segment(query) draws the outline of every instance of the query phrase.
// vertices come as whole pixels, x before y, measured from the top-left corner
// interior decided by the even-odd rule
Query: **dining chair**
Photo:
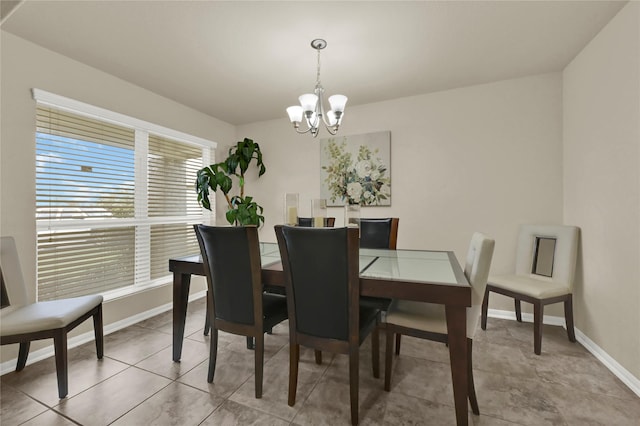
[[[280,251],[285,278],[286,294],[289,312],[290,359],[288,405],[294,406],[296,398],[300,344],[317,350],[349,355],[349,370],[351,421],[353,425],[358,424],[359,362],[359,347],[368,335],[372,334],[372,361],[374,377],[379,377],[379,339],[377,326],[380,320],[380,310],[360,306],[358,232],[358,228],[308,228],[277,225],[275,229]]]
[[[313,227],[314,223],[314,218],[308,217],[298,217],[297,222],[297,226],[306,227]],[[335,217],[325,217],[323,221],[323,226],[326,227],[334,227],[335,223]]]
[[[544,305],[563,302],[566,327],[569,341],[575,342],[573,317],[572,298],[579,238],[579,228],[575,226],[559,225],[534,225],[528,224],[520,227],[517,243],[515,274],[490,276],[485,292],[482,309],[481,328],[486,331],[489,293],[493,292],[514,298],[516,318],[518,322],[522,322],[521,301],[533,304],[534,350],[536,355],[541,355],[542,328]]]
[[[265,286],[264,289],[267,293],[283,295],[286,293],[282,287],[274,286]],[[313,227],[313,218],[302,217],[298,217],[298,221],[297,225],[303,227]],[[335,217],[324,217],[324,227],[334,227],[335,221]],[[208,316],[205,320],[204,335],[208,335],[210,328]],[[248,338],[247,341],[247,349],[254,349],[252,339]]]
[[[210,351],[207,382],[212,383],[215,373],[219,330],[252,338],[255,342],[255,398],[262,398],[264,351],[264,333],[287,318],[286,297],[264,293],[262,288],[260,251],[257,226],[237,227],[218,227],[196,224],[194,228],[200,247],[207,283],[209,301],[207,313],[210,319],[211,328]]]
[[[394,334],[402,334],[439,342],[448,343],[448,332],[444,305],[394,299],[388,309],[386,322],[385,382],[384,387],[385,391],[390,391],[392,364],[392,342]],[[472,342],[480,315],[481,306],[489,272],[495,244],[494,240],[481,233],[477,232],[472,236],[465,263],[464,273],[472,288],[472,306],[467,309],[467,355],[468,397],[474,414],[479,415],[479,409],[476,396],[473,378],[472,355]],[[396,352],[399,356],[399,346],[396,346]]]
[[[399,218],[360,218],[360,247],[372,249],[388,249],[395,250],[397,245],[397,238]],[[392,299],[369,296],[361,296],[361,305],[379,309],[384,313],[386,312]],[[396,337],[396,347],[400,347],[401,337],[399,333]],[[380,325],[381,329],[385,327],[384,315],[383,320]]]
[[[314,218],[306,217],[297,217],[297,226],[304,227],[314,227]],[[285,289],[281,287],[277,286],[267,285],[264,290],[270,293],[285,295]],[[325,217],[323,223],[323,227],[334,227],[335,223],[335,217]],[[316,352],[316,361],[321,365],[322,359],[321,352]]]
[[[69,332],[89,318],[93,317],[97,359],[103,359],[103,330],[102,307],[103,297],[99,295],[92,295],[33,303],[29,303],[14,238],[10,237],[0,237],[0,278],[2,290],[2,308],[0,312],[0,345],[19,343],[19,350],[16,371],[22,371],[26,365],[31,341],[52,338],[54,342],[55,359],[59,399],[66,398],[68,391],[67,336]]]
[[[360,248],[373,248],[396,249],[399,218],[360,218]]]

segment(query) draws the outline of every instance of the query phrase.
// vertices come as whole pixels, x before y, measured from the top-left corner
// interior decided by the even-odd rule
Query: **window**
[[[197,170],[210,162],[214,143],[34,89],[34,97],[38,101],[36,123],[36,205],[38,300],[49,300],[95,293],[119,294],[134,291],[147,286],[169,281],[168,258],[196,253],[198,246],[192,227],[193,223],[209,223],[211,215],[205,215],[197,202],[194,185]]]

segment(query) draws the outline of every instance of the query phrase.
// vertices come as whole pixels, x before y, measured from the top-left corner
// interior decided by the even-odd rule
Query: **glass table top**
[[[360,277],[422,282],[426,281],[456,285],[457,280],[449,259],[448,253],[443,251],[401,250],[371,249],[360,249],[359,253]],[[263,267],[271,265],[280,261],[280,255],[277,243],[260,242],[261,254],[261,263]]]

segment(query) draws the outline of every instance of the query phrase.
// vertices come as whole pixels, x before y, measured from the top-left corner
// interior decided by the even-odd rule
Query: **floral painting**
[[[320,144],[321,154],[321,184],[320,197],[327,199],[327,206],[338,206],[357,203],[363,206],[391,206],[390,140],[390,132],[382,132],[322,139]]]

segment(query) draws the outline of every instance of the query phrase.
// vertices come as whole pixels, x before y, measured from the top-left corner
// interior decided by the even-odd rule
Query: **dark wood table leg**
[[[468,359],[467,354],[466,329],[466,307],[446,306],[446,314],[448,333],[448,343],[449,347],[452,379],[456,417],[456,422],[458,426],[468,426],[468,412],[467,405],[468,389],[467,366]]]
[[[174,271],[173,278],[173,361],[180,361],[183,342],[188,301],[190,285],[191,274],[182,274]]]

